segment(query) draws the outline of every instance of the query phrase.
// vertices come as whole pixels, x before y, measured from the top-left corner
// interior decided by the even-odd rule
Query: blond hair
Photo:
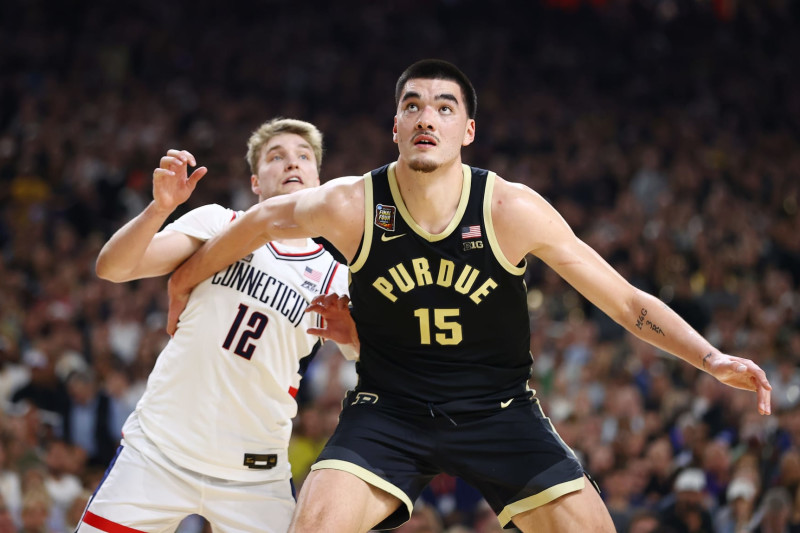
[[[311,123],[295,119],[282,118],[278,117],[264,123],[252,133],[248,141],[248,148],[246,159],[253,174],[257,173],[259,159],[262,148],[275,136],[286,133],[296,134],[303,138],[311,147],[315,156],[318,173],[321,168],[323,149],[322,133]]]

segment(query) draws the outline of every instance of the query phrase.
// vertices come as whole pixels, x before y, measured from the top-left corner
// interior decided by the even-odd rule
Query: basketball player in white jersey
[[[200,514],[209,521],[215,532],[286,532],[295,506],[287,448],[297,406],[294,397],[299,385],[299,360],[313,351],[319,335],[326,333],[318,315],[304,312],[309,302],[317,296],[347,292],[347,271],[310,238],[273,241],[203,281],[194,291],[175,334],[159,356],[141,400],[123,427],[123,439],[115,458],[88,505],[77,532],[172,532],[187,515]],[[191,211],[158,231],[176,207],[187,200],[207,169],[199,166],[189,177],[187,168],[197,163],[188,151],[169,150],[153,173],[153,200],[140,214],[115,233],[100,252],[96,267],[99,277],[117,282],[169,274],[206,241],[243,213],[209,204]],[[323,136],[313,124],[291,119],[275,119],[260,126],[249,139],[247,159],[252,172],[251,187],[260,200],[319,185]]]

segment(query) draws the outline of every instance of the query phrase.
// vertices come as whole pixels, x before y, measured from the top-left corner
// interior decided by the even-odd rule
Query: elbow
[[[627,296],[616,299],[617,305],[608,315],[617,322],[623,325],[632,323],[631,320],[640,315],[645,304],[642,298],[642,292],[636,288],[631,288],[633,289]],[[630,329],[627,325],[626,328]]]
[[[128,280],[128,278],[108,264],[108,261],[104,260],[102,254],[97,260],[95,264],[95,272],[98,278],[115,283],[120,283]]]

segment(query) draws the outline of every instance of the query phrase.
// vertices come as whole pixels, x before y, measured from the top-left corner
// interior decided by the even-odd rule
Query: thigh
[[[565,444],[541,409],[537,399],[516,398],[513,404],[484,418],[463,422],[447,436],[441,459],[448,470],[461,477],[481,492],[504,526],[517,514],[542,506],[566,494],[581,491],[586,484],[582,467],[572,450]]]
[[[515,526],[525,533],[540,531],[576,531],[598,533],[614,533],[616,529],[609,513],[599,494],[590,481],[586,478],[583,489],[565,495],[548,503],[515,515],[512,520]]]
[[[256,531],[267,533],[286,533],[296,506],[291,483],[289,479],[252,483],[236,482],[210,478],[209,477],[202,501],[203,515],[210,523],[215,533],[249,533]]]
[[[319,469],[311,472],[306,479],[300,492],[297,508],[289,533],[316,533],[322,531],[329,533],[347,533],[358,532],[365,533],[374,528],[387,529],[395,526],[383,525],[396,516],[398,510],[404,513],[405,507],[398,498],[346,471],[333,469]],[[399,522],[404,522],[407,517]]]
[[[357,480],[388,494],[401,503],[394,513],[377,525],[383,529],[396,527],[408,520],[413,507],[413,503],[427,484],[440,470],[429,461],[436,444],[432,433],[422,428],[420,421],[423,417],[405,416],[400,412],[383,404],[383,400],[376,395],[371,395],[369,403],[358,399],[358,393],[351,393],[346,400],[336,430],[312,467],[312,473],[331,470],[348,474],[348,476],[324,473],[315,477],[326,481],[346,483],[350,481],[358,486]],[[321,506],[312,501],[307,512]],[[306,491],[305,483],[300,498],[301,508]],[[341,499],[347,495],[335,496]]]
[[[75,533],[109,532],[122,531],[129,532],[166,533],[175,531],[181,520],[191,513],[198,513],[199,489],[186,479],[176,466],[169,464],[166,458],[154,458],[155,448],[144,453],[139,449],[123,443],[91,498]]]

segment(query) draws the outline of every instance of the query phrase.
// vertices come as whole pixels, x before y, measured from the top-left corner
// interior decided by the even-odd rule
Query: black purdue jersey
[[[496,175],[487,171],[463,165],[463,188],[457,211],[448,227],[440,234],[432,235],[415,223],[403,204],[392,163],[364,175],[366,216],[363,240],[351,265],[350,298],[360,340],[359,389],[427,402],[438,403],[467,399],[504,400],[524,390],[531,371],[530,327],[524,278],[525,262],[512,266],[500,252],[491,219],[491,195]]]

